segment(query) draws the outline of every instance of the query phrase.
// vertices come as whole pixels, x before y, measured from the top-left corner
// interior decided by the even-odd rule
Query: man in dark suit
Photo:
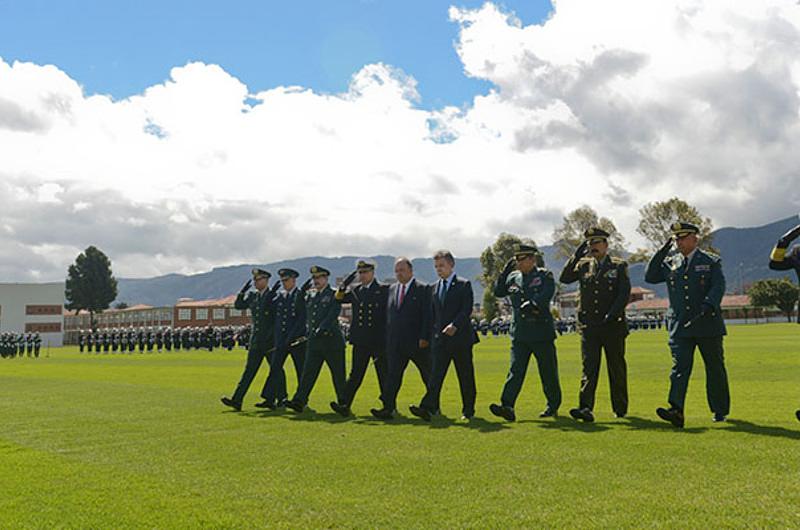
[[[352,308],[352,317],[348,340],[353,345],[351,370],[345,386],[344,397],[346,406],[351,406],[357,392],[360,387],[371,359],[373,362],[378,381],[381,398],[385,391],[388,368],[385,352],[385,333],[387,310],[388,286],[375,281],[375,262],[362,259],[355,264],[360,284],[348,291],[344,283],[336,292],[336,299],[343,303],[350,303]]]
[[[455,275],[455,261],[452,253],[446,250],[440,250],[434,256],[434,265],[439,279],[431,288],[432,306],[431,330],[433,367],[426,393],[419,406],[412,405],[410,409],[411,413],[429,422],[432,415],[439,413],[441,388],[451,361],[454,363],[459,381],[462,400],[462,419],[469,420],[474,416],[475,410],[476,388],[472,352],[473,346],[479,339],[471,324],[471,316],[473,308],[473,294],[470,281]]]
[[[430,378],[431,364],[429,344],[430,332],[430,294],[427,286],[414,278],[412,262],[407,258],[399,257],[395,262],[395,275],[397,282],[389,287],[388,301],[386,315],[386,356],[388,364],[388,380],[382,397],[383,405],[382,409],[370,409],[374,417],[382,419],[392,419],[396,408],[396,399],[401,386],[404,373],[409,361],[415,364],[426,387]]]

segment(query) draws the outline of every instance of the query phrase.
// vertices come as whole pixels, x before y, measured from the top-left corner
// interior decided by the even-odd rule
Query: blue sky
[[[59,1],[30,0],[26,1],[0,0],[0,55],[7,63],[17,60],[56,65],[83,85],[87,93],[107,93],[118,99],[134,94],[167,78],[170,68],[192,61],[215,63],[242,80],[253,92],[281,85],[300,85],[324,92],[345,91],[351,75],[367,63],[382,62],[399,67],[418,80],[422,108],[438,108],[448,104],[463,105],[476,94],[488,91],[489,83],[467,78],[453,46],[459,28],[447,18],[449,5],[480,7],[484,0],[406,0],[220,1],[200,0],[116,2],[63,0]],[[527,25],[546,19],[552,7],[548,0],[506,0],[496,3],[513,12]]]

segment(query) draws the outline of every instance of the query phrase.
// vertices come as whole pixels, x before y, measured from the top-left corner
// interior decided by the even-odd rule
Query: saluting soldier
[[[790,270],[794,269],[800,283],[800,246],[795,246],[789,253],[787,251],[792,242],[800,236],[800,225],[798,225],[782,235],[771,252],[769,265],[770,269],[781,271]],[[800,410],[796,410],[796,417],[800,422]],[[800,323],[800,316],[798,321]]]
[[[336,298],[333,290],[328,283],[330,272],[323,267],[314,265],[310,268],[314,289],[307,292],[305,296],[307,322],[306,331],[307,338],[305,360],[298,388],[292,400],[288,401],[286,405],[296,412],[302,412],[307,404],[309,396],[316,382],[324,362],[330,370],[337,399],[329,404],[335,412],[345,417],[350,415],[350,411],[344,400],[345,374],[345,345],[338,320],[341,304]]]
[[[555,292],[555,282],[552,272],[537,265],[538,248],[534,245],[516,244],[514,250],[515,258],[507,263],[497,280],[494,291],[497,298],[509,297],[513,309],[510,326],[511,346],[511,364],[501,396],[501,404],[490,404],[490,412],[509,421],[515,421],[515,404],[525,378],[531,354],[535,356],[544,394],[547,402],[546,407],[538,417],[556,417],[562,400],[562,394],[559,380],[555,340],[556,336],[553,318],[550,309],[550,303]]]
[[[375,281],[375,263],[370,260],[360,259],[355,266],[359,281],[359,285],[348,291],[348,280],[336,291],[336,298],[342,303],[350,303],[352,308],[352,318],[349,333],[349,343],[353,345],[351,370],[345,386],[345,405],[350,407],[366,373],[370,360],[373,361],[380,391],[380,398],[383,402],[388,376],[388,365],[386,355],[386,327],[388,292],[388,286]]]
[[[684,404],[693,362],[695,347],[699,348],[705,364],[707,400],[715,422],[725,421],[730,409],[730,397],[727,373],[724,361],[723,340],[726,330],[721,311],[721,303],[725,290],[725,282],[719,258],[698,248],[698,226],[685,222],[676,222],[672,227],[672,236],[652,258],[647,266],[645,279],[649,284],[667,283],[670,307],[667,313],[667,322],[673,365],[670,377],[671,382],[668,400],[670,408],[657,408],[657,416],[679,428],[684,427]],[[674,242],[680,252],[668,256]]]
[[[563,284],[579,282],[578,328],[581,334],[582,374],[578,408],[571,409],[570,414],[573,418],[589,422],[594,422],[593,412],[601,362],[601,350],[605,351],[609,379],[612,408],[617,418],[626,417],[628,406],[627,371],[625,359],[625,342],[628,332],[625,311],[630,296],[631,286],[626,262],[619,258],[608,255],[608,243],[609,233],[599,228],[591,228],[584,232],[585,239],[564,267],[559,280]]]
[[[248,280],[239,293],[234,304],[235,308],[241,310],[250,309],[252,324],[252,333],[245,368],[238,384],[232,397],[222,397],[220,402],[240,412],[243,399],[264,359],[268,360],[268,352],[273,346],[275,313],[274,308],[275,291],[268,289],[268,282],[271,275],[268,271],[256,267],[252,272],[253,280]],[[255,292],[248,292],[252,284],[257,288]]]
[[[305,356],[305,345],[304,341],[306,329],[306,305],[303,292],[296,285],[299,274],[296,270],[289,268],[281,268],[278,272],[283,289],[278,293],[275,303],[276,318],[275,323],[275,347],[271,360],[269,374],[262,393],[264,400],[255,406],[272,410],[278,407],[285,406],[288,396],[284,364],[288,356],[292,357],[298,384],[301,378]],[[233,341],[232,331],[228,330],[228,349],[232,349]]]

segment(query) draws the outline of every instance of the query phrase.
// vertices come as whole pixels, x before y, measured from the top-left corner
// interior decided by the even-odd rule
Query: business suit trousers
[[[235,390],[232,400],[241,404],[251,384],[261,365],[263,360],[268,360],[267,351],[273,346],[267,342],[260,344],[255,344],[251,345],[248,351],[245,367],[239,382]]]
[[[520,392],[525,378],[531,355],[535,355],[543,391],[547,401],[547,405],[551,410],[556,410],[560,407],[562,396],[558,373],[557,357],[555,344],[553,340],[541,341],[525,341],[515,338],[511,345],[511,364],[501,396],[501,402],[504,406],[513,407]]]
[[[386,390],[383,396],[383,400],[384,408],[393,412],[397,408],[396,404],[397,396],[402,385],[404,374],[409,362],[413,362],[419,372],[424,385],[427,387],[431,373],[431,356],[429,348],[422,349],[416,348],[411,353],[398,351],[392,353],[387,356],[388,366],[388,378]]]
[[[432,353],[432,369],[430,379],[427,386],[427,391],[421,402],[420,406],[432,413],[438,412],[440,408],[440,396],[443,383],[451,362],[454,364],[459,383],[462,401],[462,413],[470,417],[475,413],[476,390],[472,345],[466,346],[458,350],[447,345],[434,346]]]
[[[727,373],[724,361],[723,336],[711,337],[670,338],[669,345],[672,353],[673,365],[670,375],[670,388],[668,400],[670,405],[680,410],[684,409],[685,399],[692,370],[695,347],[699,348],[702,357],[704,361],[706,374],[706,391],[708,404],[711,411],[717,414],[728,415],[730,410],[730,394]]]
[[[305,360],[298,388],[293,399],[304,405],[308,402],[309,396],[315,384],[324,362],[330,370],[338,403],[343,403],[344,399],[345,380],[345,344],[339,337],[322,337],[309,340],[306,347]]]
[[[301,344],[296,346],[279,348],[273,352],[270,364],[270,372],[261,393],[262,398],[269,403],[279,403],[288,398],[286,378],[284,367],[287,357],[291,356],[295,369],[298,385],[301,378],[305,357],[306,344]]]
[[[582,374],[579,396],[579,407],[593,410],[595,405],[595,396],[599,378],[602,351],[605,351],[612,407],[613,411],[619,416],[627,415],[628,408],[627,368],[625,358],[626,333],[617,329],[583,329],[581,338]]]
[[[388,363],[385,353],[377,348],[364,345],[355,344],[352,349],[352,361],[350,373],[345,386],[344,395],[345,405],[351,405],[358,390],[362,383],[371,359],[374,359],[374,366],[378,381],[380,393],[379,398],[383,401],[386,390],[388,375]]]

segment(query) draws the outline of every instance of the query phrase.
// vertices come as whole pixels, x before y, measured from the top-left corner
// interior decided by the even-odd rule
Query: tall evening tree
[[[646,261],[658,250],[671,235],[671,225],[678,221],[691,222],[699,227],[700,248],[714,252],[718,252],[712,247],[712,236],[713,224],[710,218],[702,216],[696,208],[676,196],[668,200],[649,203],[639,210],[640,220],[636,231],[647,241],[647,247],[638,249],[628,260],[632,262]]]
[[[757,307],[777,307],[787,317],[787,321],[791,321],[791,316],[797,302],[800,289],[793,282],[786,278],[779,279],[769,279],[759,280],[753,283],[748,292],[752,304]]]
[[[617,230],[613,222],[605,217],[599,217],[596,211],[589,206],[585,205],[574,210],[565,216],[561,225],[553,230],[553,240],[557,250],[557,255],[562,258],[568,259],[583,240],[585,230],[594,227],[598,227],[610,233],[609,242],[609,250],[611,254],[620,256],[624,253],[625,239]]]
[[[70,265],[66,282],[65,296],[67,301],[66,308],[74,311],[87,310],[90,315],[91,329],[95,331],[95,313],[108,308],[111,303],[117,296],[117,282],[112,274],[110,261],[106,255],[94,246],[90,246],[82,253],[77,256],[74,264]]]

